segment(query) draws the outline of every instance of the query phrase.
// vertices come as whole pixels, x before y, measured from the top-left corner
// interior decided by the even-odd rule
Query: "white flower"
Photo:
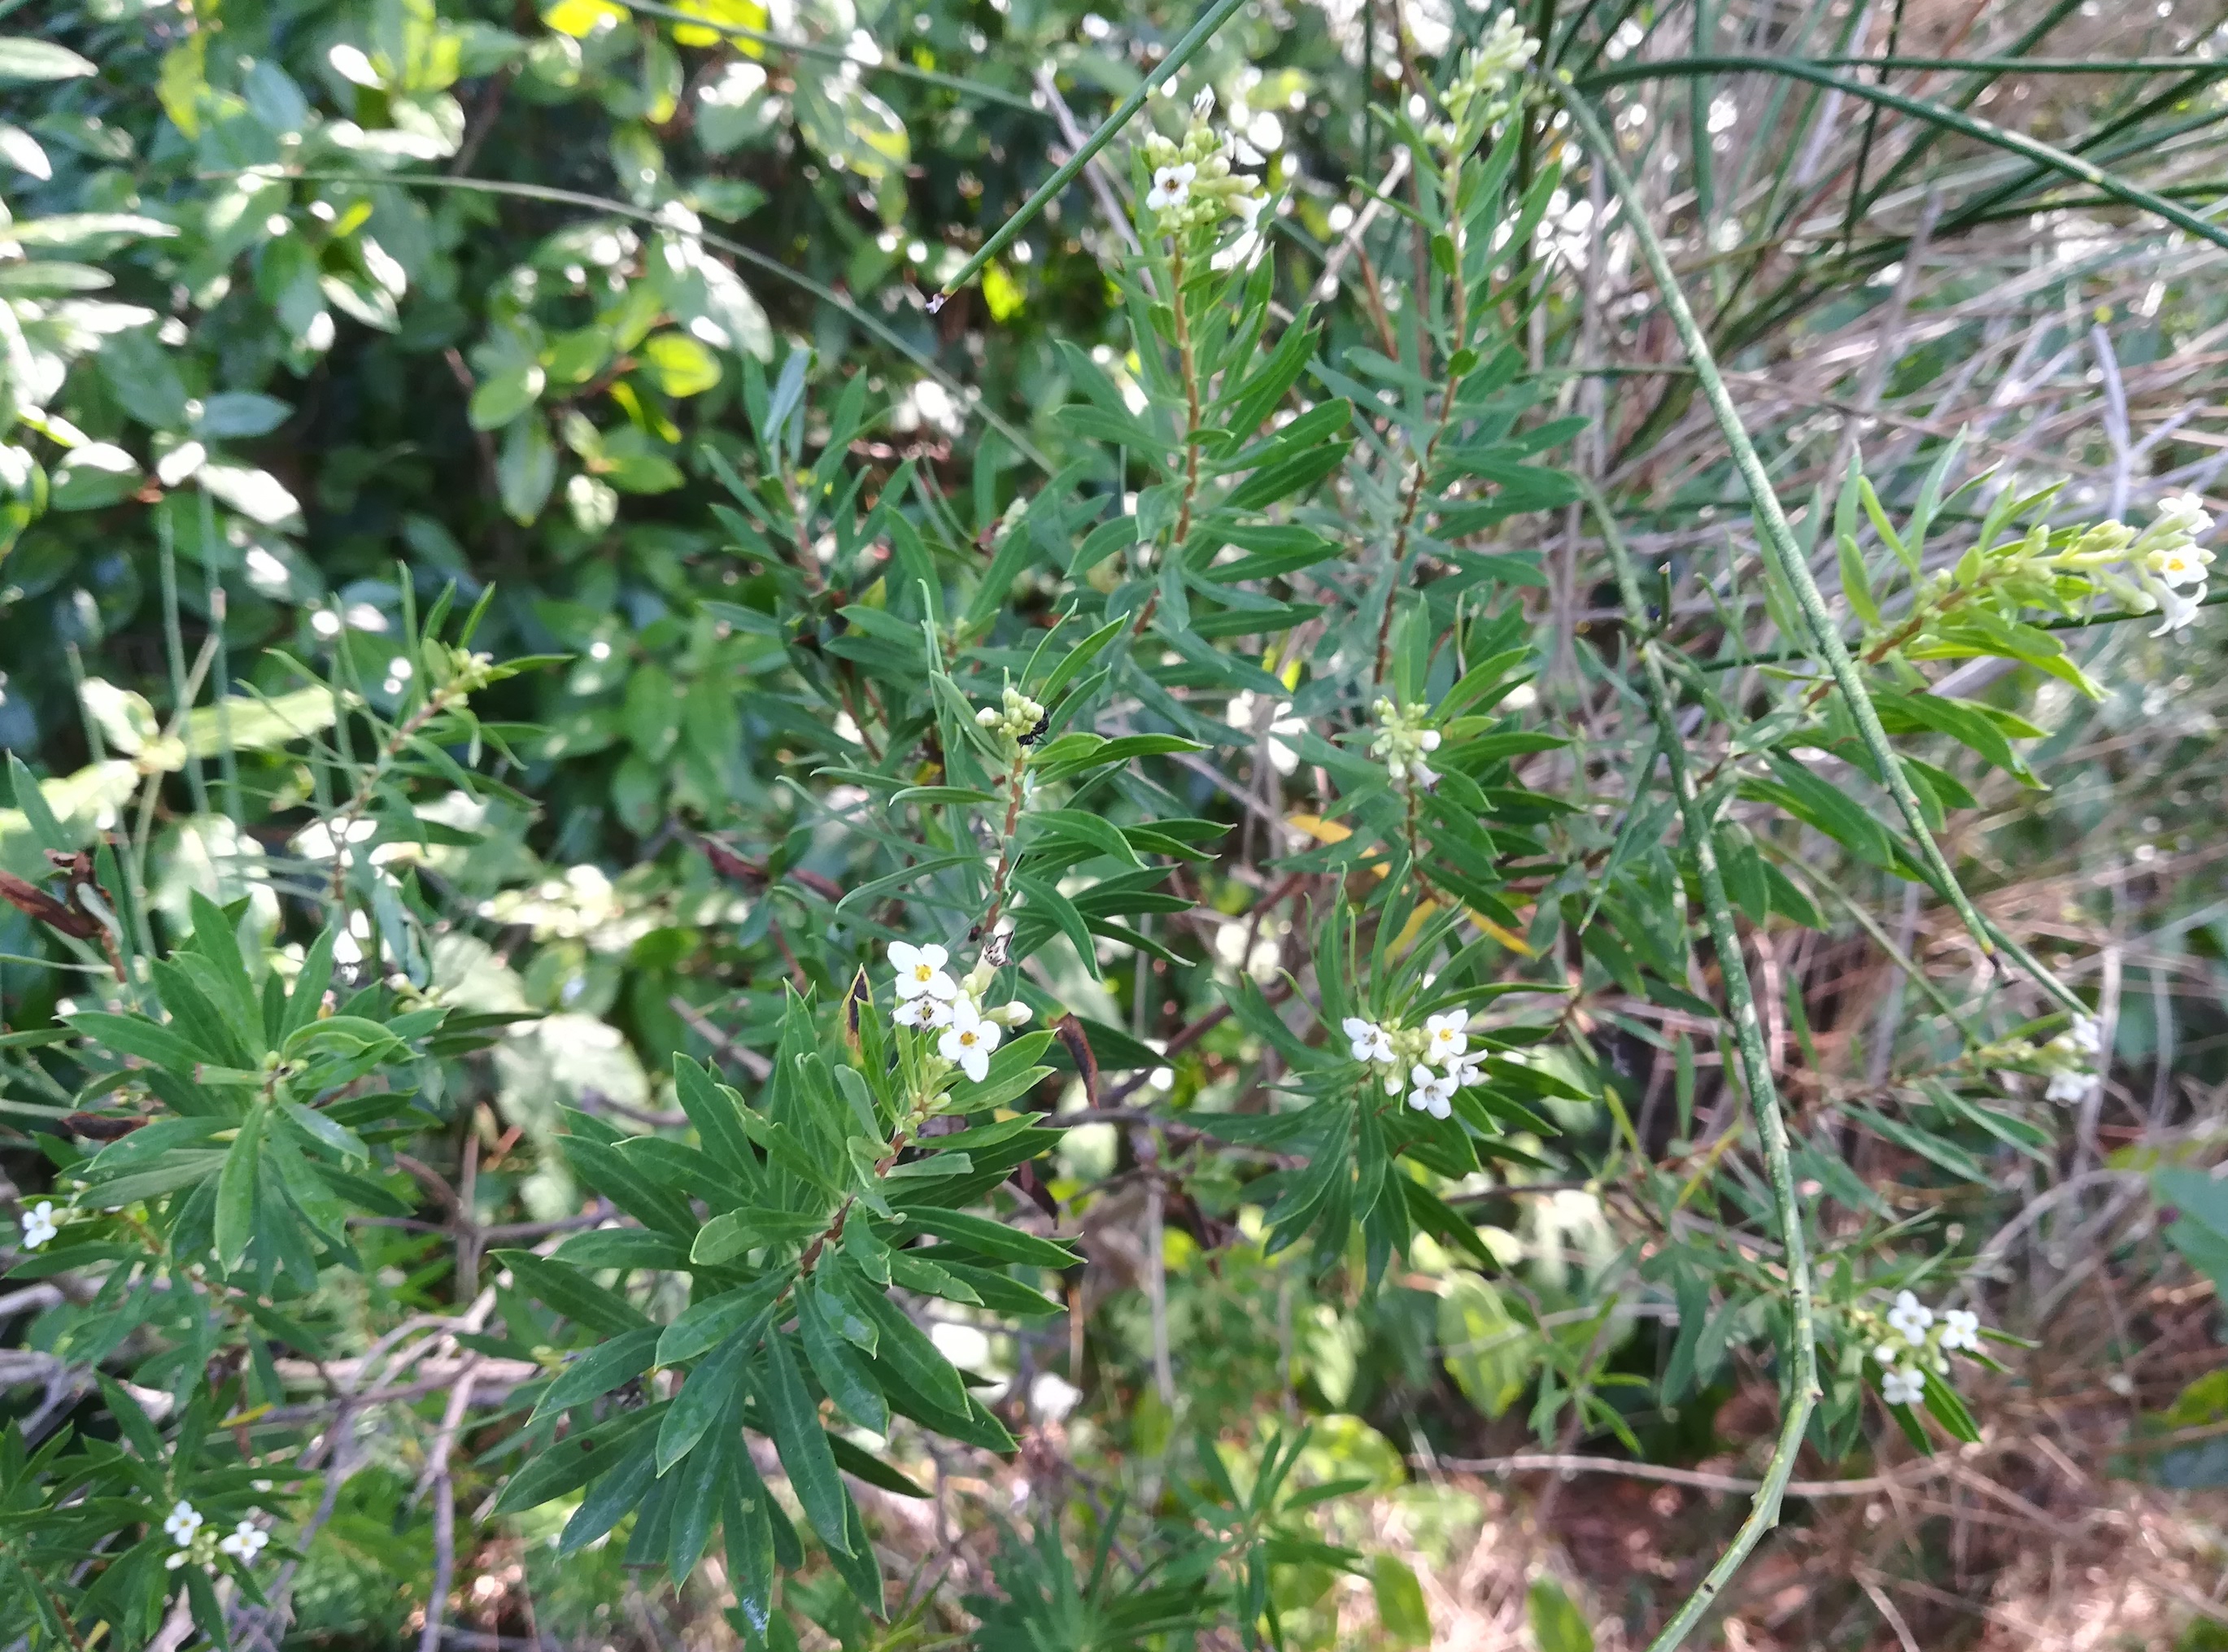
[[[1450,1075],[1441,1075],[1419,1064],[1412,1067],[1410,1075],[1412,1086],[1408,1098],[1409,1105],[1413,1109],[1428,1112],[1432,1117],[1444,1119],[1450,1116],[1456,1080]]]
[[[888,948],[889,960],[897,971],[896,988],[901,1000],[926,996],[947,1001],[957,996],[958,987],[944,969],[950,957],[944,947],[932,944],[918,947],[901,942],[893,942]]]
[[[951,1005],[951,1019],[939,1038],[938,1051],[945,1059],[957,1064],[970,1079],[979,1082],[984,1079],[990,1054],[999,1044],[1002,1031],[996,1021],[983,1020],[970,1000],[959,999]]]
[[[2167,586],[2156,592],[2162,623],[2148,635],[2156,637],[2184,629],[2194,620],[2204,602],[2207,588],[2201,583],[2186,592]]]
[[[1384,1093],[1389,1097],[1397,1095],[1401,1092],[1402,1081],[1397,1072],[1387,1072],[1383,1080]]]
[[[948,1024],[951,1016],[951,1002],[924,996],[902,1002],[893,1013],[893,1021],[897,1026],[919,1028],[939,1028]]]
[[[1352,1056],[1355,1060],[1367,1062],[1389,1062],[1394,1058],[1389,1035],[1380,1025],[1360,1017],[1349,1015],[1341,1022],[1342,1029],[1349,1039]]]
[[[1911,1291],[1906,1290],[1899,1293],[1886,1316],[1889,1324],[1898,1334],[1914,1345],[1921,1343],[1934,1320],[1932,1311],[1921,1303]]]
[[[1426,791],[1434,789],[1439,778],[1437,772],[1429,767],[1421,759],[1411,759],[1409,765],[1409,777],[1414,784]]]
[[[2157,503],[2158,526],[2193,538],[2209,532],[2213,522],[2199,496],[2192,491],[2165,496]]]
[[[181,1498],[162,1524],[163,1531],[182,1549],[190,1546],[205,1518],[186,1501]]]
[[[1424,729],[1415,736],[1417,746],[1423,752],[1428,752],[1437,750],[1442,743],[1443,737],[1441,732],[1436,729]]]
[[[2100,1024],[2094,1017],[2077,1014],[2072,1018],[2066,1034],[2075,1049],[2080,1053],[2091,1055],[2101,1053],[2102,1049]]]
[[[2067,1071],[2051,1074],[2046,1092],[2046,1098],[2052,1103],[2076,1104],[2085,1101],[2098,1085],[2099,1081],[2095,1074],[2079,1071]]]
[[[983,1012],[986,1016],[1008,1028],[1018,1028],[1027,1024],[1032,1017],[1033,1012],[1030,1006],[1019,1001],[1015,1001]]]
[[[1429,1016],[1426,1022],[1427,1059],[1436,1063],[1446,1063],[1464,1054],[1469,1046],[1464,1029],[1467,1021],[1467,1012],[1460,1008]]]
[[[2144,560],[2148,571],[2167,586],[2176,588],[2187,585],[2202,585],[2207,578],[2212,554],[2194,545],[2176,545],[2153,551]]]
[[[54,1207],[50,1201],[42,1201],[22,1216],[21,1222],[23,1247],[28,1250],[38,1249],[54,1239],[59,1229],[54,1216]]]
[[[1190,185],[1196,175],[1196,165],[1188,162],[1156,168],[1153,185],[1147,196],[1147,204],[1154,211],[1162,212],[1183,206],[1189,199]]]
[[[220,1540],[218,1546],[221,1551],[234,1557],[244,1564],[251,1564],[269,1541],[268,1534],[257,1527],[251,1519],[241,1519],[234,1532]]]
[[[1918,1403],[1923,1396],[1925,1384],[1923,1373],[1915,1366],[1908,1366],[1886,1373],[1880,1384],[1882,1398],[1892,1405],[1907,1405]]]
[[[1458,1087],[1466,1087],[1485,1084],[1487,1077],[1485,1058],[1482,1053],[1470,1053],[1456,1059],[1447,1066],[1448,1075]]]
[[[1964,1350],[1978,1354],[1980,1350],[1978,1315],[1975,1312],[1956,1309],[1947,1309],[1943,1315],[1944,1328],[1940,1344],[1943,1350]]]
[[[1892,1339],[1881,1342],[1873,1351],[1873,1357],[1882,1366],[1894,1367],[1910,1351],[1907,1345],[1898,1340]]]

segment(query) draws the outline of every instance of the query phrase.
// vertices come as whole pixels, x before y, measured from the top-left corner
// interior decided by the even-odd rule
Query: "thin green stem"
[[[1247,0],[1217,0],[1143,81],[1108,116],[1076,151],[1000,227],[966,264],[942,285],[930,306],[932,314],[945,299],[968,283],[1028,224],[1136,115],[1156,88],[1178,73]]]
[[[1847,647],[1795,539],[1765,468],[1749,437],[1636,190],[1617,158],[1614,144],[1586,100],[1567,86],[1558,86],[1559,94],[1615,194],[1729,448],[1756,511],[1766,554],[1796,598],[1814,641],[1839,688],[1884,784],[1911,832],[1924,868],[1985,951],[1994,950],[1987,932],[1927,825],[1921,805],[1887,737]]]
[[[1644,634],[1647,611],[1625,546],[1605,503],[1589,481],[1578,480],[1610,547],[1621,597],[1636,629],[1647,695],[1678,799],[1687,844],[1694,858],[1713,949],[1717,956],[1744,1083],[1757,1127],[1787,1274],[1791,1367],[1779,1433],[1751,1510],[1725,1553],[1651,1644],[1650,1652],[1669,1652],[1685,1639],[1768,1530],[1775,1526],[1811,1413],[1818,1399],[1815,1329],[1806,1238],[1794,1184],[1789,1136],[1715,845],[1714,835],[1700,801],[1673,716],[1673,701],[1654,639]]]

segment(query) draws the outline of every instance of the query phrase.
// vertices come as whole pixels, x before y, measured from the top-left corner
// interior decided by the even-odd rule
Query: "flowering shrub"
[[[0,1443],[0,1631],[36,1644],[276,1643],[358,1472],[400,1473],[389,1502],[431,1509],[416,1632],[438,1643],[474,1529],[720,1594],[746,1644],[797,1646],[795,1621],[917,1620],[937,1586],[892,1575],[887,1510],[964,1452],[1028,1463],[1034,1534],[1011,1534],[966,1612],[989,1644],[1046,1645],[1085,1594],[1124,1638],[1266,1638],[1365,1574],[1388,1634],[1425,1610],[1405,1566],[1337,1540],[1322,1510],[1364,1486],[1322,1469],[1316,1435],[1219,1413],[1175,1376],[1168,1279],[1186,1241],[1320,1306],[1427,1297],[1428,1368],[1492,1420],[1525,1395],[1541,1444],[1593,1432],[1641,1450],[1613,1357],[1660,1322],[1652,1393],[1668,1415],[1742,1359],[1777,1389],[1782,1434],[1731,1566],[1760,1538],[1805,1441],[1834,1457],[1869,1444],[1868,1386],[1915,1450],[1985,1426],[1951,1379],[1993,1367],[1978,1311],[1920,1302],[1912,1237],[1843,1153],[1858,1131],[1962,1186],[1991,1186],[1990,1155],[2045,1156],[2104,1082],[2102,1012],[1974,904],[1958,833],[1994,777],[2036,790],[2034,679],[2105,693],[2066,637],[2123,618],[2180,647],[2207,601],[2212,516],[2191,494],[2103,521],[1937,444],[1924,485],[1885,503],[1857,457],[1793,523],[1736,419],[1720,432],[1759,535],[1723,579],[1636,568],[1542,355],[1572,185],[1597,183],[1677,322],[1678,284],[1576,80],[1514,12],[1475,16],[1375,114],[1405,185],[1355,181],[1396,237],[1325,215],[1252,105],[1160,97],[1207,34],[1158,58],[1090,178],[1114,205],[1088,285],[1099,343],[1040,340],[1021,429],[937,364],[926,246],[896,255],[915,177],[906,122],[867,80],[973,97],[927,46],[887,60],[864,32],[789,42],[726,10],[563,3],[540,20],[419,0],[299,22],[287,8],[187,9],[117,59],[144,98],[98,118],[72,101],[93,58],[0,42],[83,165],[6,125],[0,154],[44,187],[1,245],[0,545],[36,585],[82,511],[148,566],[150,694],[88,675],[73,631],[65,695],[85,747],[11,739],[0,842],[11,999],[0,1060],[21,1132],[11,1279],[52,1290],[26,1318],[27,1393]],[[1775,940],[1861,910],[1837,878],[1929,902],[1997,976],[1853,1085],[1788,1094]],[[769,182],[800,144],[855,256],[774,316],[746,283],[786,266],[704,227],[764,197],[724,157],[761,151]],[[594,119],[622,201],[471,171],[507,98]],[[405,423],[323,458],[306,499],[246,456],[334,371]],[[1060,1454],[1086,1392],[1144,1475],[1142,1512],[1085,1495]],[[1598,630],[1551,637],[1539,597],[1590,522],[1605,560]],[[1148,1363],[1098,1316],[1110,1231],[1130,1222]],[[1343,1418],[1332,1332],[1285,1317],[1280,1362]],[[129,623],[141,593],[85,586],[40,624]],[[1027,242],[984,242],[989,354]],[[573,215],[519,246],[490,229],[507,201]],[[471,466],[454,511],[419,451],[446,440]],[[1985,659],[2015,687],[1968,699],[1949,676]],[[511,262],[460,303],[483,230]],[[1681,628],[1697,606],[1728,614],[1710,658]],[[326,581],[321,535],[380,557]],[[1415,274],[1340,283],[1374,247]],[[1152,1558],[1115,1583],[1106,1559],[1136,1537]],[[1079,1584],[1061,1521],[1099,1546]],[[86,7],[83,45],[128,12]],[[1041,200],[1006,227],[1050,236]]]

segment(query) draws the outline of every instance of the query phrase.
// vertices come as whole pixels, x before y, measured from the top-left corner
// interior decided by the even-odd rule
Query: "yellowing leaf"
[[[750,0],[680,0],[674,9],[718,23],[764,32],[770,16],[765,9]],[[713,46],[730,38],[718,29],[677,23],[673,29],[673,38],[677,44],[698,47]],[[751,56],[761,56],[765,48],[758,42],[737,39],[734,42],[738,49]]]
[[[664,394],[678,398],[695,396],[719,384],[722,372],[714,354],[701,342],[681,331],[666,331],[645,340],[640,353],[651,381]]]
[[[577,38],[586,38],[605,27],[624,21],[627,14],[622,8],[605,0],[560,0],[542,14],[542,21],[556,32]]]
[[[1021,287],[1000,263],[994,259],[984,268],[982,277],[982,289],[992,321],[1001,325],[1024,307],[1026,300]]]

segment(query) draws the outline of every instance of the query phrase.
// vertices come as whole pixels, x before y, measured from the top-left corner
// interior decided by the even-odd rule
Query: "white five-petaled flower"
[[[1447,1063],[1464,1054],[1469,1047],[1465,1029],[1468,1013],[1461,1008],[1428,1016],[1426,1022],[1427,1058],[1434,1062]]]
[[[2208,533],[2212,525],[2212,519],[2200,496],[2192,490],[2161,497],[2157,505],[2159,524],[2194,537]]]
[[[1441,1119],[1448,1117],[1451,1111],[1451,1098],[1457,1086],[1455,1079],[1450,1074],[1440,1074],[1419,1064],[1412,1067],[1410,1075],[1412,1086],[1408,1099],[1410,1107]]]
[[[1147,205],[1156,213],[1183,206],[1189,199],[1191,183],[1196,176],[1197,169],[1194,163],[1187,162],[1158,167],[1155,171],[1153,185],[1147,196]]]
[[[919,1028],[938,1028],[949,1023],[952,1011],[952,1001],[924,996],[902,1001],[893,1013],[893,1022],[898,1026]]]
[[[182,1549],[190,1546],[205,1518],[185,1500],[180,1499],[163,1523],[163,1532]]]
[[[2102,1049],[2100,1025],[2095,1018],[2083,1015],[2074,1015],[2066,1034],[2075,1049],[2083,1053],[2092,1055],[2100,1053]]]
[[[1482,1085],[1486,1081],[1487,1071],[1484,1056],[1478,1053],[1468,1053],[1449,1063],[1446,1070],[1449,1076],[1459,1088]]]
[[[241,1519],[234,1532],[219,1540],[218,1548],[244,1564],[251,1564],[269,1541],[268,1534],[258,1527],[251,1519]]]
[[[893,942],[888,948],[889,959],[897,971],[896,989],[901,1000],[925,996],[947,1001],[957,996],[957,984],[944,969],[950,956],[944,947],[932,944],[917,947],[904,942]]]
[[[989,1057],[1000,1041],[1002,1031],[997,1022],[983,1018],[971,1000],[963,998],[953,1002],[950,1023],[944,1030],[938,1044],[940,1054],[958,1065],[969,1079],[980,1083],[986,1074]]]
[[[2073,1104],[2084,1102],[2100,1084],[2097,1075],[2087,1072],[2068,1071],[2051,1074],[2046,1091],[2046,1099],[2053,1103]]]
[[[2161,622],[2149,635],[2154,638],[2186,628],[2196,618],[2204,602],[2206,592],[2203,583],[2186,590],[2167,586],[2156,592]]]
[[[1916,1404],[1922,1399],[1925,1386],[1924,1374],[1917,1366],[1907,1366],[1885,1373],[1880,1384],[1882,1398],[1890,1405],[1906,1405]]]
[[[1886,1316],[1890,1327],[1914,1346],[1922,1343],[1935,1318],[1932,1311],[1918,1302],[1914,1293],[1907,1290],[1899,1293]]]
[[[54,1207],[50,1201],[41,1201],[20,1218],[23,1247],[28,1250],[38,1249],[54,1239],[58,1231],[58,1226],[54,1219]]]
[[[1394,1058],[1389,1035],[1380,1025],[1357,1016],[1348,1016],[1342,1021],[1342,1030],[1348,1035],[1353,1059],[1367,1062],[1389,1062]]]
[[[2193,545],[2180,545],[2164,547],[2148,554],[2144,561],[2149,572],[2168,587],[2177,588],[2186,586],[2203,584],[2207,579],[2212,554]]]
[[[1980,1351],[1979,1331],[1979,1317],[1975,1312],[1958,1309],[1946,1309],[1943,1314],[1943,1329],[1940,1346],[1946,1351],[1961,1349],[1976,1354]]]

